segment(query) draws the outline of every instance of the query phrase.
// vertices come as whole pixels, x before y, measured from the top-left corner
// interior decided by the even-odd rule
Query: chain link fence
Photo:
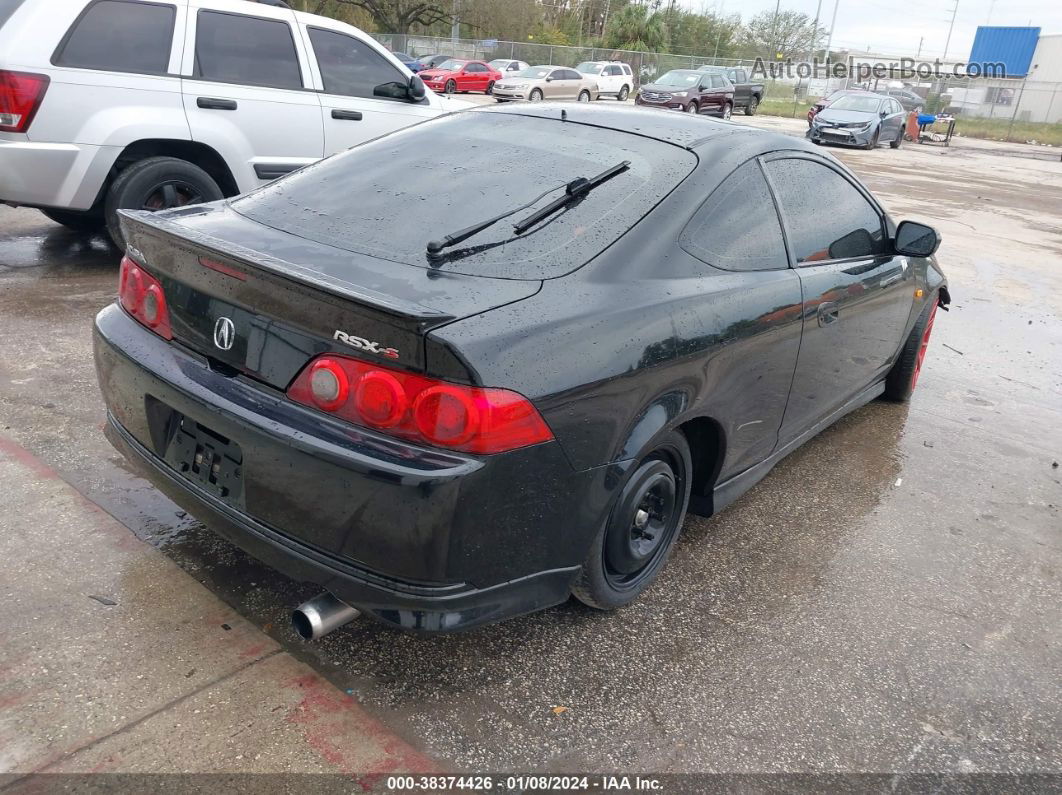
[[[922,96],[926,113],[953,113],[958,119],[956,129],[959,134],[999,140],[1044,143],[1062,146],[1062,83],[1003,78],[879,79],[857,84],[852,77],[804,77],[752,77],[766,86],[760,112],[795,118],[805,117],[810,104],[838,89],[862,87],[883,93],[902,88]],[[474,60],[512,59],[524,61],[531,65],[553,65],[573,67],[584,61],[619,60],[631,65],[637,85],[648,83],[671,69],[695,69],[703,65],[740,66],[752,70],[755,60],[722,58],[709,54],[689,55],[492,40],[457,39],[399,34],[373,34],[387,48],[416,57],[439,54]]]

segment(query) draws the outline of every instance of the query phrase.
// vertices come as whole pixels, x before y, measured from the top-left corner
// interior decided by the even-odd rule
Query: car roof
[[[482,106],[462,112],[467,113],[500,113],[550,119],[565,123],[573,123],[625,132],[657,140],[691,150],[714,143],[731,147],[748,147],[750,157],[757,153],[780,149],[817,150],[804,139],[705,117],[615,104],[599,105],[588,103],[542,102]]]

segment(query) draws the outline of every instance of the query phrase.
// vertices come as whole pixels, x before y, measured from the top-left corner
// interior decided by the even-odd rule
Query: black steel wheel
[[[692,464],[688,444],[680,432],[668,432],[630,472],[603,527],[595,541],[572,590],[573,595],[586,605],[603,610],[615,609],[633,601],[655,580],[665,563],[682,527],[690,494]]]

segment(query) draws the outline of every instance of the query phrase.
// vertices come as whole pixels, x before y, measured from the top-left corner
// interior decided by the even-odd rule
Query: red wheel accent
[[[915,367],[911,383],[911,388],[914,388],[918,380],[923,363],[928,347],[930,337],[933,327],[938,304],[934,304],[921,340],[919,349],[916,360]]]

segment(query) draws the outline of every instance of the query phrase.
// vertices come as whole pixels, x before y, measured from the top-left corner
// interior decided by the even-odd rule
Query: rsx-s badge
[[[399,351],[393,347],[382,348],[380,343],[370,341],[360,337],[348,334],[340,330],[334,331],[334,339],[342,342],[354,348],[393,359],[399,359]]]

